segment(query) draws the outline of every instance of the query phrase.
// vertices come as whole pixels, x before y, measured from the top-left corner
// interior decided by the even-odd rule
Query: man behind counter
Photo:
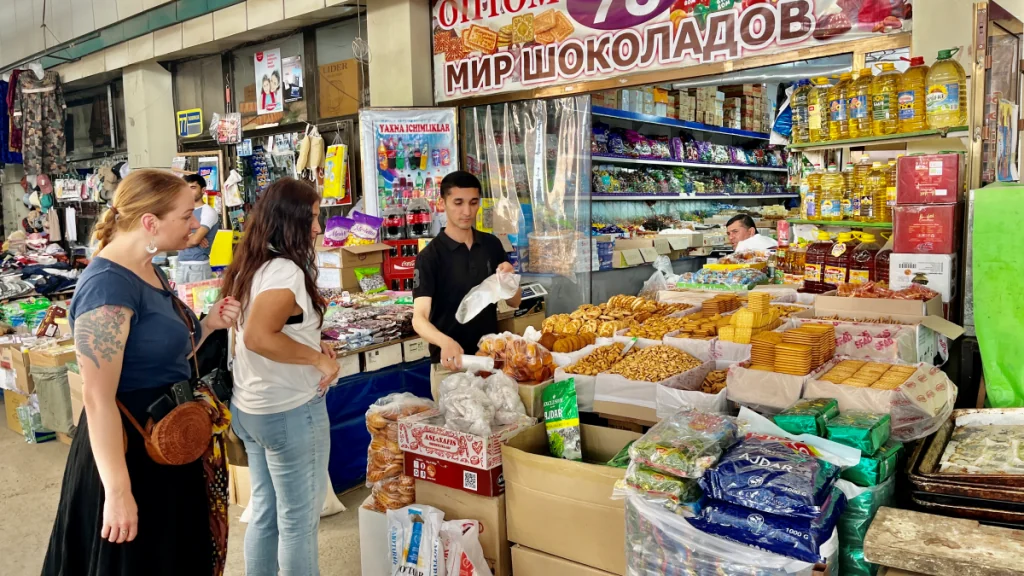
[[[442,181],[440,187],[448,224],[419,254],[416,259],[413,288],[414,306],[413,327],[417,334],[430,344],[432,390],[436,393],[437,385],[449,372],[461,369],[461,354],[475,354],[480,337],[497,331],[497,316],[496,305],[489,306],[466,324],[459,324],[454,316],[462,300],[469,291],[497,271],[513,273],[513,268],[501,243],[494,235],[478,231],[474,227],[480,207],[481,184],[475,176],[462,170],[448,174]],[[516,309],[521,302],[521,290],[505,302]]]
[[[777,247],[777,242],[771,238],[758,233],[753,219],[748,214],[738,214],[728,220],[726,229],[728,240],[736,252],[751,251],[762,251]]]

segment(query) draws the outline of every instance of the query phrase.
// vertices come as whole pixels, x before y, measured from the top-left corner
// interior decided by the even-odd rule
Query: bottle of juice
[[[890,159],[886,168],[886,200],[883,209],[881,221],[886,222],[892,222],[894,208],[896,204],[896,184],[897,180],[896,175],[897,163],[896,159]]]
[[[841,220],[850,221],[855,220],[855,214],[853,210],[854,171],[854,167],[852,162],[847,162],[842,172],[844,183],[844,187],[842,201],[841,216]]]
[[[808,133],[810,142],[820,142],[829,140],[829,120],[828,91],[832,85],[827,77],[816,77],[811,82],[811,87],[808,92]]]
[[[824,276],[824,283],[835,286],[849,281],[850,258],[854,250],[858,243],[854,238],[852,234],[844,232],[839,234],[836,241],[832,246],[826,258]]]
[[[833,289],[824,287],[824,281],[825,261],[832,248],[833,244],[828,233],[823,231],[818,233],[817,241],[809,245],[806,251],[805,258],[804,289],[814,292],[822,292]]]
[[[870,233],[863,233],[861,236],[861,242],[853,251],[850,257],[849,270],[849,282],[853,284],[861,284],[870,281],[876,281],[876,257],[882,246],[877,243],[876,237]]]
[[[827,171],[821,178],[820,220],[831,221],[837,221],[842,219],[842,200],[845,183],[843,176],[838,170],[835,164],[830,164]]]
[[[885,203],[887,182],[887,176],[886,171],[881,162],[874,162],[870,172],[867,176],[864,189],[861,198],[861,221],[868,222],[879,222],[882,211],[882,208]]]
[[[864,155],[854,167],[854,183],[852,197],[852,202],[853,220],[862,221],[861,212],[861,201],[865,194],[866,181],[872,165],[869,157]]]
[[[925,81],[929,69],[924,63],[924,57],[917,56],[909,59],[910,67],[903,73],[900,83],[898,100],[899,106],[899,133],[921,131],[927,129],[926,112]]]
[[[852,83],[848,102],[849,132],[850,138],[866,137],[872,135],[872,101],[871,88],[873,80],[871,68],[862,68],[859,72],[856,80]]]
[[[829,130],[830,140],[848,139],[850,137],[849,128],[848,112],[847,108],[852,79],[851,73],[845,72],[840,75],[840,81],[828,90],[829,114]]]
[[[898,97],[901,75],[899,71],[895,69],[894,64],[887,62],[881,64],[881,73],[874,77],[871,88],[873,107],[872,133],[876,136],[895,134],[898,132]]]
[[[955,49],[939,51],[937,61],[929,70],[926,76],[927,95],[926,100],[926,112],[928,129],[949,128],[967,125],[966,78],[964,69],[952,56],[960,49]]]
[[[809,111],[809,94],[812,88],[811,83],[807,80],[799,80],[795,85],[792,96],[792,137],[791,139],[793,144],[802,144],[810,142],[808,117]]]

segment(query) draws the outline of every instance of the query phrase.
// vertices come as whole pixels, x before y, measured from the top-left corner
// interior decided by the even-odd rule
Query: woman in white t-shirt
[[[247,576],[319,575],[317,534],[321,504],[328,485],[329,423],[324,398],[327,387],[337,379],[338,367],[333,350],[321,345],[320,333],[325,303],[316,290],[315,239],[321,230],[318,222],[319,196],[309,184],[289,177],[275,182],[261,197],[246,221],[246,232],[225,275],[221,293],[237,298],[243,310],[235,341],[234,388],[232,400],[233,428],[246,446],[252,486],[251,519],[246,530],[244,551]]]

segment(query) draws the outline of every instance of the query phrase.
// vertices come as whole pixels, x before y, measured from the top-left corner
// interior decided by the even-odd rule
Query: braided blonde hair
[[[96,246],[96,252],[100,251],[110,243],[117,232],[128,232],[138,227],[144,214],[151,214],[163,219],[172,209],[177,199],[175,194],[187,186],[183,179],[172,173],[155,169],[141,169],[132,172],[118,184],[111,206],[98,219],[92,234],[92,239]]]

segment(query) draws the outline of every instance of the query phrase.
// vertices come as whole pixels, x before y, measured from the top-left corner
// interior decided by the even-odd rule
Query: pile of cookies
[[[801,327],[785,331],[783,335],[783,342],[791,344],[801,344],[810,346],[812,351],[812,369],[816,369],[834,356],[835,350],[835,333],[834,326],[823,324],[806,324]]]
[[[764,314],[768,314],[771,304],[771,293],[755,291],[749,294],[748,299],[748,308],[753,312]]]
[[[730,326],[723,328],[719,331],[719,339],[742,344],[750,344],[752,336],[764,332],[773,330],[781,325],[778,310],[768,306],[765,312],[755,311],[749,308],[740,309],[730,316]]]
[[[617,374],[634,381],[661,382],[668,378],[700,366],[702,362],[692,356],[672,347],[665,345],[656,345],[636,351],[611,367],[608,371],[613,374]]]
[[[776,332],[762,332],[751,337],[751,369],[770,371],[773,370],[775,362],[775,346],[784,342],[782,333]]]
[[[544,333],[540,340],[540,344],[552,352],[561,353],[569,353],[578,351],[587,346],[595,343],[596,339],[596,334],[590,333],[581,333],[577,335],[561,336],[563,337],[556,336],[552,333]]]
[[[810,373],[812,364],[812,350],[811,346],[802,344],[784,343],[786,342],[775,345],[775,358],[773,367],[773,371],[779,373],[800,376],[806,375]]]
[[[717,394],[726,388],[727,370],[715,370],[708,373],[708,374],[703,381],[700,389],[702,393],[713,394]]]
[[[367,454],[367,485],[372,487],[370,508],[383,512],[389,509],[397,509],[413,503],[415,499],[414,478],[403,475],[404,465],[404,453],[398,445],[398,419],[431,409],[433,402],[414,398],[406,398],[398,393],[381,399],[371,405],[366,414],[366,425],[371,438]]]
[[[615,343],[610,345],[600,347],[585,356],[574,364],[564,369],[565,373],[572,374],[594,376],[609,369],[618,362],[623,359],[622,352],[624,348],[624,344],[620,343]],[[638,350],[634,347],[626,354],[629,356]]]
[[[642,324],[638,326],[633,326],[626,334],[627,336],[657,340],[661,340],[666,334],[681,330],[688,322],[686,317],[655,316],[647,320]]]
[[[718,335],[719,329],[726,327],[730,325],[730,319],[719,314],[711,314],[705,310],[699,313],[690,315],[684,317],[685,322],[676,337],[683,338],[706,340]]]
[[[689,304],[663,304],[650,300],[633,296],[618,295],[613,297],[606,303],[597,305],[585,304],[570,314],[559,314],[548,317],[543,323],[542,332],[553,334],[560,337],[581,334],[593,334],[599,337],[612,337],[617,332],[641,324],[652,317],[665,316],[690,308]]]
[[[548,379],[553,375],[555,367],[553,358],[548,350],[538,342],[531,342],[519,336],[507,332],[502,334],[484,336],[479,343],[478,356],[488,356],[494,359],[495,366],[518,382],[542,382]]]
[[[738,296],[731,294],[719,294],[710,299],[706,300],[702,303],[702,313],[707,313],[712,315],[721,314],[739,309],[742,303]]]
[[[835,334],[833,325],[817,324],[806,324],[799,328],[791,329],[781,333],[773,332],[761,332],[751,337],[751,369],[770,371],[791,375],[804,376],[816,369],[832,358],[835,353]]]
[[[840,362],[819,379],[825,381],[844,385],[864,388],[868,387],[880,390],[895,390],[908,380],[916,371],[916,366],[895,365],[849,359]]]

